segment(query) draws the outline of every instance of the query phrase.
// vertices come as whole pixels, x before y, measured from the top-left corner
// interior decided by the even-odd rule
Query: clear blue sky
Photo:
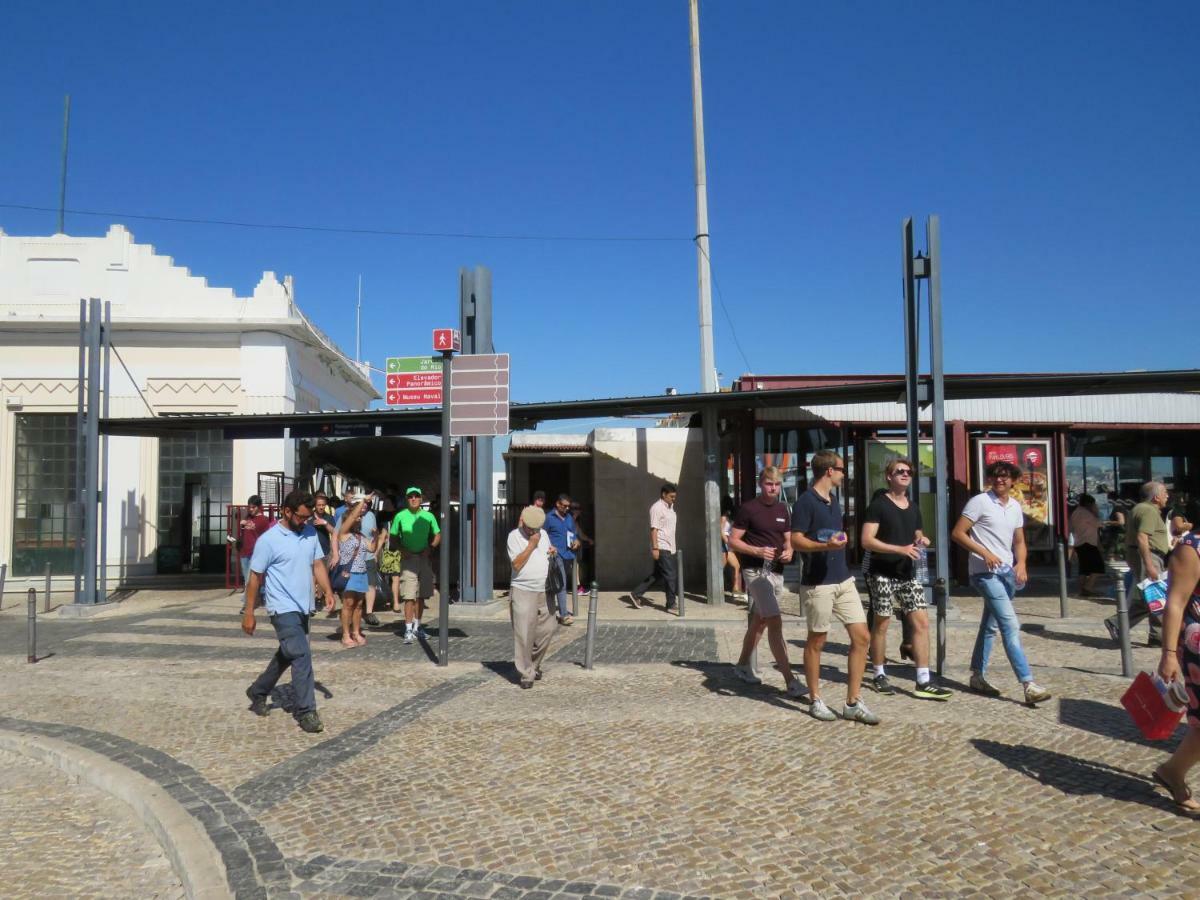
[[[300,305],[352,354],[355,279],[364,279],[364,357],[427,353],[430,328],[456,321],[457,269],[479,263],[494,270],[496,348],[513,352],[515,400],[639,394],[699,387],[690,77],[686,1],[446,3],[88,5],[51,2],[9,5],[0,39],[0,203],[56,206],[63,93],[73,95],[69,207],[167,216],[436,232],[675,238],[643,242],[500,241],[341,235],[68,216],[70,234],[100,235],[112,220],[217,284],[248,294],[264,269],[295,275]],[[722,301],[714,295],[717,363],[727,382],[747,369],[729,328],[732,319],[752,371],[763,374],[901,371],[899,234],[903,216],[942,215],[947,371],[1031,371],[1194,366],[1200,266],[1200,6],[1193,3],[813,3],[709,1],[701,9],[712,254]],[[0,208],[0,227],[10,234],[49,234],[55,214]],[[1141,341],[1141,325],[1155,325],[1158,338]]]

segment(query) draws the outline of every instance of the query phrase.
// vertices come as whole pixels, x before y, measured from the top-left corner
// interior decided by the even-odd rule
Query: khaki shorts
[[[778,600],[780,594],[783,590],[783,575],[759,568],[742,570],[746,592],[751,601],[753,613],[764,619],[780,616],[781,612]]]
[[[429,558],[418,555],[404,556],[401,563],[400,580],[400,599],[407,601],[414,601],[420,599],[427,599],[432,596],[432,566]]]
[[[827,633],[835,616],[843,625],[866,622],[866,617],[853,577],[838,584],[809,586],[802,587],[802,596],[805,606],[808,630],[813,633]]]

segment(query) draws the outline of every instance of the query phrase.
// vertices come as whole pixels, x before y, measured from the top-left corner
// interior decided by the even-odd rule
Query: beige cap
[[[520,523],[531,530],[536,530],[541,529],[545,521],[545,513],[543,509],[535,506],[528,506],[522,510],[520,517]]]

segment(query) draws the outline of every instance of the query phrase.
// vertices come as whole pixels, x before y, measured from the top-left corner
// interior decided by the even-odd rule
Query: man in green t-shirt
[[[1130,568],[1126,578],[1126,592],[1129,599],[1129,624],[1131,628],[1150,615],[1145,599],[1137,585],[1145,579],[1156,580],[1166,577],[1165,558],[1170,551],[1170,539],[1163,513],[1169,501],[1169,492],[1162,482],[1150,481],[1141,487],[1141,501],[1132,508],[1126,516],[1125,535],[1125,559]],[[1148,646],[1160,645],[1161,620],[1157,617],[1150,618]],[[1115,615],[1104,620],[1113,641],[1119,641],[1118,619]]]
[[[412,643],[414,639],[426,636],[420,625],[420,617],[426,601],[432,596],[433,575],[430,552],[440,544],[440,528],[434,515],[422,508],[422,489],[411,485],[406,491],[406,507],[396,514],[390,525],[390,534],[398,539],[401,553],[400,596],[404,603],[405,628],[404,643]]]

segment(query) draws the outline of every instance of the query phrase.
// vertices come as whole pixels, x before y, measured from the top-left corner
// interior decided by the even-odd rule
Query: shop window
[[[78,510],[75,493],[76,421],[74,414],[17,414],[15,418],[14,496],[12,574],[18,576],[41,575],[48,561],[54,574],[71,574],[74,570],[74,543],[78,530]]]

